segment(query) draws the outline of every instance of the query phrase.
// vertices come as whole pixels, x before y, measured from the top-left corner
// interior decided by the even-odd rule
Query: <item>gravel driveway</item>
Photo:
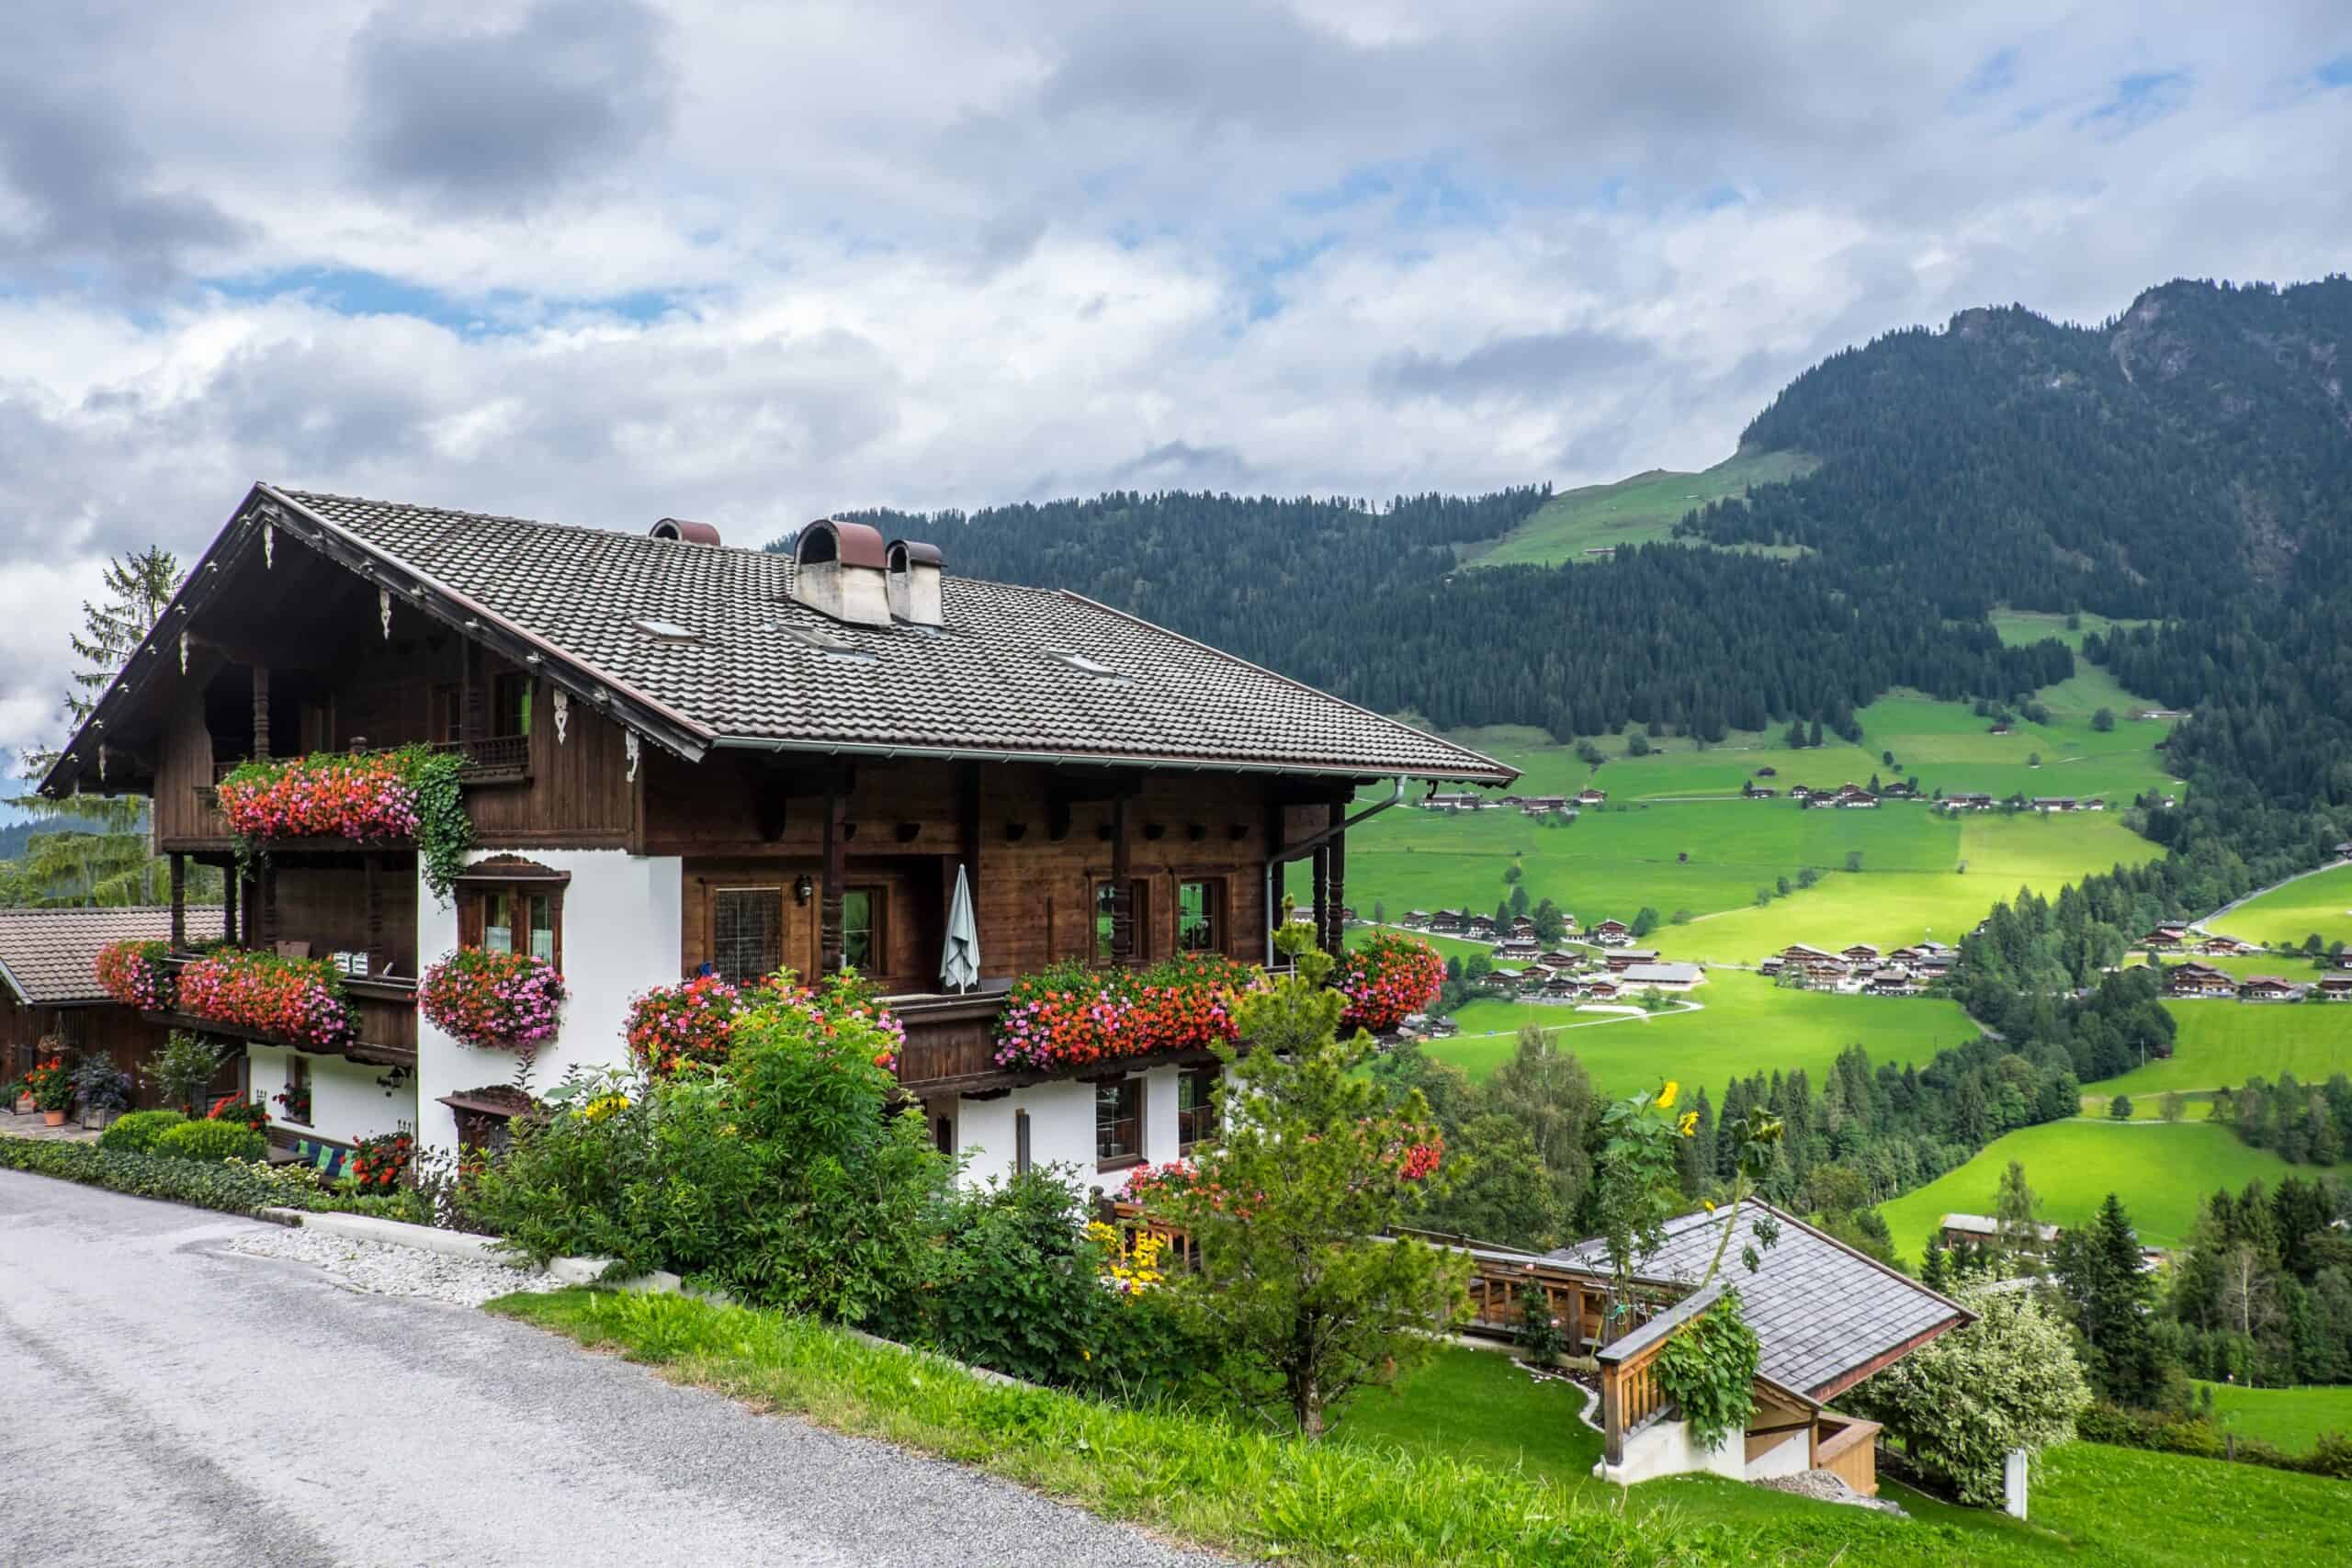
[[[962,1468],[746,1409],[520,1325],[426,1298],[357,1292],[303,1262],[231,1250],[268,1225],[0,1170],[0,1483],[11,1504],[0,1560],[46,1565],[621,1564],[1152,1565],[1214,1562]]]

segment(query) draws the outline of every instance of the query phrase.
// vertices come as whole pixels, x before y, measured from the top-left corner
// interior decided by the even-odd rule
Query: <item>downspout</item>
[[[1283,847],[1269,854],[1265,893],[1268,917],[1265,944],[1265,963],[1269,967],[1275,962],[1273,912],[1279,908],[1281,866],[1309,854],[1346,830],[1403,802],[1407,781],[1403,774],[1394,780],[1392,795],[1295,844]],[[1433,794],[1437,786],[1433,780],[1430,787]]]

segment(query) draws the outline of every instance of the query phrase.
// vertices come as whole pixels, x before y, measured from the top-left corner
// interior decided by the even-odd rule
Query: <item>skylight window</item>
[[[848,642],[823,633],[806,629],[782,622],[774,622],[770,629],[832,659],[851,662],[869,664],[878,662],[878,655]]]
[[[669,642],[689,642],[698,640],[698,635],[691,628],[674,621],[652,617],[639,617],[630,623],[638,630],[659,640]]]
[[[1132,684],[1131,679],[1114,667],[1084,655],[1068,649],[1046,649],[1045,656],[1073,670],[1110,683],[1122,685]]]

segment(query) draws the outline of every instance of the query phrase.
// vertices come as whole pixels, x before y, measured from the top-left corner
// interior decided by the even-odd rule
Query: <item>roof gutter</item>
[[[1399,796],[1405,778],[1493,783],[1506,782],[1491,775],[1381,765],[1348,766],[1296,761],[1189,758],[1181,756],[911,744],[865,743],[721,735],[711,743],[714,749],[872,758],[880,760],[918,759],[957,761],[969,761],[1101,768],[1124,766],[1160,771],[1342,777],[1363,780],[1394,774],[1399,779]]]

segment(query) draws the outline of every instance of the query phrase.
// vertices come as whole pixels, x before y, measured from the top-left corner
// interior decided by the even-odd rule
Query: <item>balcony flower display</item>
[[[1236,992],[1262,983],[1262,974],[1253,967],[1215,955],[1193,954],[1167,961],[1145,970],[1098,970],[1066,963],[1024,977],[1015,985],[996,1027],[998,1046],[993,1058],[999,1066],[1040,1068],[1089,1064],[1174,1050],[1199,1049],[1237,1038],[1231,1002]]]
[[[393,750],[347,753],[318,752],[282,761],[249,761],[236,767],[218,784],[217,800],[232,831],[248,846],[278,839],[340,837],[366,842],[414,841],[422,854],[424,876],[437,897],[446,897],[472,839],[458,784],[465,761],[456,754],[415,745]]]
[[[424,1018],[453,1038],[471,1046],[532,1049],[555,1037],[559,1011],[567,994],[563,979],[551,964],[526,953],[502,953],[467,947],[448,954],[426,969],[418,987],[418,1006]]]
[[[226,949],[190,963],[179,974],[176,1010],[216,1022],[244,1028],[299,1044],[334,1048],[351,1038],[356,1023],[334,965],[323,960],[294,959],[254,951]]]
[[[165,1011],[173,1008],[174,978],[165,960],[170,943],[159,940],[114,942],[101,948],[95,962],[96,979],[107,995],[119,1002],[141,1010]]]
[[[658,1075],[667,1075],[690,1063],[718,1063],[725,1058],[738,1021],[755,1011],[784,1010],[801,1014],[820,1032],[830,1038],[853,1022],[876,1032],[884,1043],[873,1055],[876,1066],[894,1071],[905,1039],[903,1025],[877,1001],[870,985],[852,969],[811,984],[802,982],[793,971],[785,968],[750,987],[737,987],[716,975],[699,976],[675,986],[656,987],[634,998],[625,1030],[634,1058]]]
[[[1427,942],[1402,933],[1379,931],[1343,953],[1329,982],[1347,998],[1348,1005],[1340,1021],[1341,1030],[1362,1029],[1377,1033],[1391,1031],[1406,1017],[1427,1007],[1436,997],[1445,979],[1444,961]]]

